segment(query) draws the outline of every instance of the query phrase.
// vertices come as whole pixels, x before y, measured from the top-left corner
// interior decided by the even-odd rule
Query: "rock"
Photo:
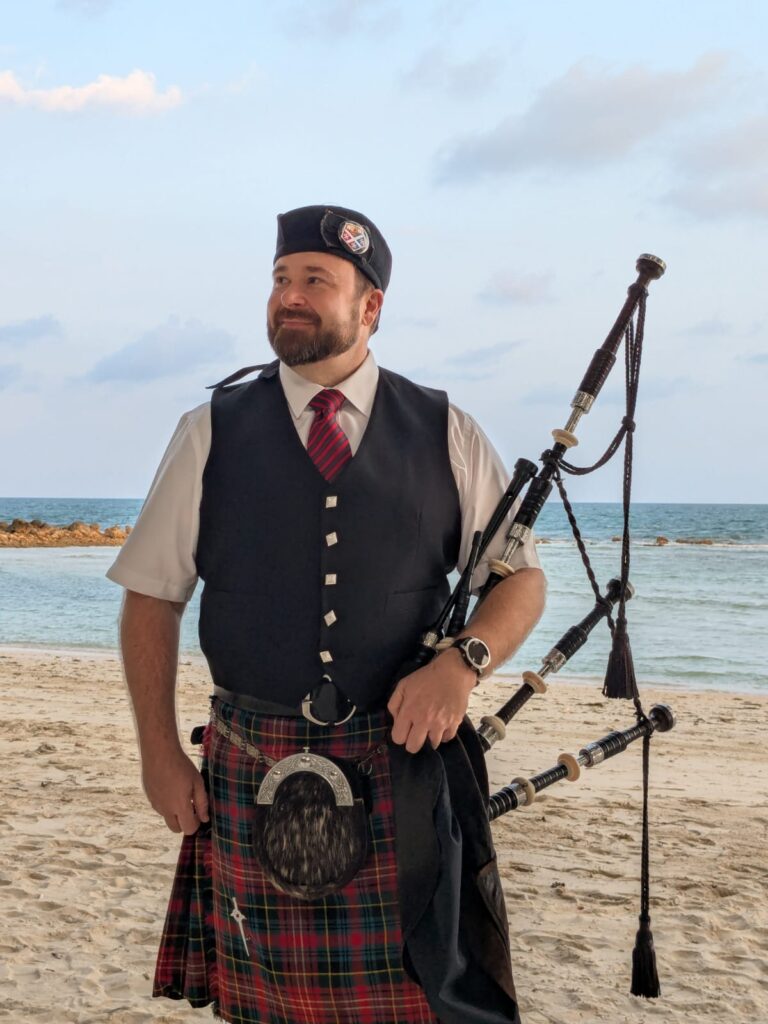
[[[677,538],[675,542],[680,544],[701,545],[707,545],[705,546],[713,545],[714,541],[710,538]]]
[[[663,546],[669,544],[668,538],[661,536],[657,536],[655,542],[657,546]]]
[[[113,538],[124,540],[127,535],[126,530],[116,525],[107,528],[103,531],[104,537]]]
[[[40,520],[27,521],[15,518],[10,524],[0,524],[0,547],[54,547],[77,546],[120,546],[126,538],[130,528],[123,529],[117,526],[109,527],[102,533],[98,523],[87,524],[82,521],[75,521],[68,525],[50,525]]]

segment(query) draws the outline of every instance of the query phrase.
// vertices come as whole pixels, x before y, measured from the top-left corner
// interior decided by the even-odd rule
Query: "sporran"
[[[330,895],[349,883],[364,864],[368,849],[368,819],[370,803],[365,765],[316,755],[306,750],[302,753],[284,758],[271,768],[260,785],[256,803],[253,835],[256,852],[263,872],[278,891],[301,900],[311,901]]]

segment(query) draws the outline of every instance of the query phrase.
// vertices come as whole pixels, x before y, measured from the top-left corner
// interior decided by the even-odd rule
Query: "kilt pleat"
[[[277,892],[263,874],[255,858],[252,832],[255,794],[267,768],[209,727],[205,735],[201,768],[208,775],[211,823],[183,839],[157,961],[152,995],[187,1000],[195,1007],[213,1003],[213,1014],[232,1024],[439,1024],[422,991],[403,970],[392,798],[387,748],[374,756],[370,778],[371,804],[368,855],[364,866],[349,884],[333,895],[307,903]],[[355,760],[385,741],[387,730],[385,711],[358,715],[343,725],[325,729],[300,718],[263,717],[215,699],[215,712],[247,741],[275,761],[308,747],[317,754]]]

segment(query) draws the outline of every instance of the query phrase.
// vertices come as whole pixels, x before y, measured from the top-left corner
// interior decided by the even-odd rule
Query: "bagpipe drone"
[[[643,809],[640,924],[633,953],[631,994],[651,998],[660,994],[649,914],[648,789],[650,739],[654,732],[668,732],[675,724],[675,715],[667,705],[654,705],[646,715],[638,691],[627,630],[626,605],[634,592],[629,580],[630,556],[629,526],[635,406],[637,399],[648,285],[663,275],[667,265],[656,256],[644,254],[637,259],[637,279],[629,286],[627,299],[601,347],[597,349],[571,403],[571,412],[564,428],[552,430],[554,444],[540,455],[540,467],[524,458],[517,461],[511,481],[483,532],[476,533],[466,568],[434,624],[423,635],[412,661],[400,672],[401,677],[419,668],[452,643],[465,626],[475,568],[493,539],[506,523],[516,501],[522,499],[506,533],[506,543],[500,559],[491,559],[489,575],[477,598],[478,606],[499,582],[512,574],[511,558],[528,537],[554,485],[558,489],[595,598],[594,608],[581,622],[569,629],[545,657],[538,672],[524,672],[522,685],[494,715],[484,717],[477,733],[486,753],[505,734],[507,725],[533,695],[546,691],[545,677],[560,670],[584,644],[597,624],[605,619],[613,637],[603,691],[605,697],[631,699],[635,708],[636,724],[621,731],[615,731],[583,747],[578,755],[561,754],[555,766],[530,778],[516,778],[489,799],[488,814],[492,821],[508,811],[531,804],[540,791],[561,780],[576,781],[582,768],[591,768],[623,751],[634,741],[643,738]],[[623,522],[620,578],[610,581],[605,594],[601,594],[563,482],[563,474],[586,475],[604,466],[617,452],[624,441]],[[602,456],[590,467],[576,467],[566,460],[566,453],[579,443],[574,431],[581,418],[589,412],[614,365],[622,340],[625,344],[626,408],[620,427]]]

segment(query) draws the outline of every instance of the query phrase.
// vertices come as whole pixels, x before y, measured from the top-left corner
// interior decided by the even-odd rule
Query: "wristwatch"
[[[487,644],[479,638],[469,636],[465,636],[454,641],[451,646],[457,648],[466,664],[476,672],[479,680],[483,678],[484,671],[489,668],[491,663],[491,655]]]

